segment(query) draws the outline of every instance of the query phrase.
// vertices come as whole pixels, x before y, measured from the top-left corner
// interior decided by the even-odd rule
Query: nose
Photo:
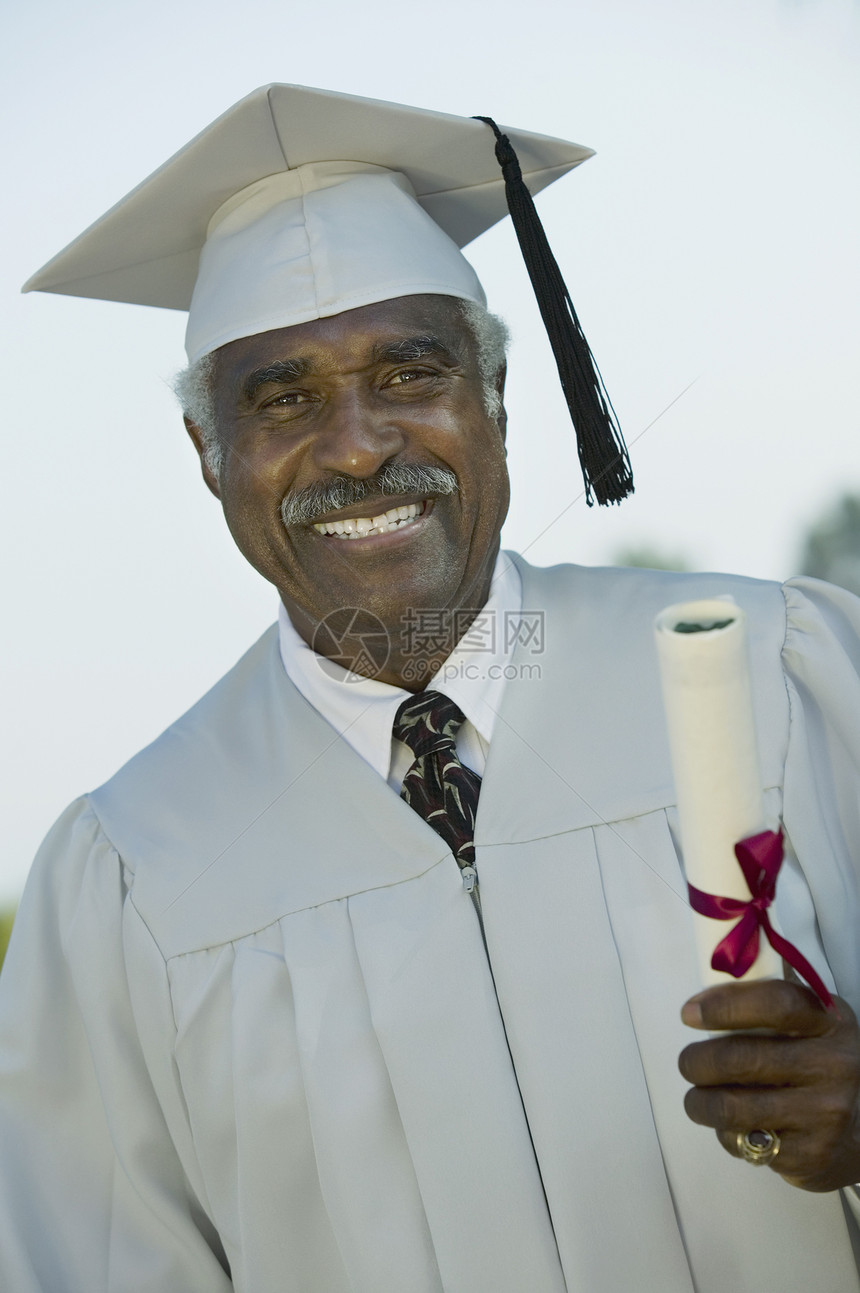
[[[373,405],[372,399],[362,392],[353,391],[329,400],[324,413],[317,426],[313,449],[315,465],[321,470],[361,478],[372,476],[389,460],[403,449],[406,439],[404,431],[393,418],[391,409]]]

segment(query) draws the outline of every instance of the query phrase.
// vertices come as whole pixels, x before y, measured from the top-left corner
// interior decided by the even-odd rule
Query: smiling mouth
[[[312,529],[326,537],[350,540],[372,537],[407,528],[425,513],[427,506],[427,499],[418,502],[393,507],[383,513],[370,517],[358,517],[314,523]]]

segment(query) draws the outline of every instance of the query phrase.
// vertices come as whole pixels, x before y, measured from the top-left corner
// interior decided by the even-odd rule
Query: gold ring
[[[775,1131],[756,1129],[745,1133],[737,1132],[737,1147],[739,1155],[747,1162],[758,1166],[771,1164],[779,1153],[781,1144],[780,1138]]]

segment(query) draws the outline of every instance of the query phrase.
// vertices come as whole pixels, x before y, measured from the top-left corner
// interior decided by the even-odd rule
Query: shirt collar
[[[383,778],[387,778],[390,764],[392,728],[396,711],[408,694],[406,690],[359,676],[314,653],[295,630],[282,603],[279,607],[279,645],[285,671],[302,695]],[[522,606],[522,587],[519,573],[509,554],[500,552],[495,565],[488,601],[467,632],[427,686],[452,698],[487,743],[491,741],[496,717],[504,691],[506,667],[512,655]],[[418,635],[423,630],[420,619],[416,618],[413,631]]]

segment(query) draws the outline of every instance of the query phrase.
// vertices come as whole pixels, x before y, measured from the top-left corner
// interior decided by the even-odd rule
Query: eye
[[[384,386],[401,386],[409,384],[414,384],[422,380],[431,380],[436,378],[440,375],[435,370],[424,367],[418,368],[403,369],[393,374],[385,381]]]
[[[308,402],[310,398],[305,392],[299,391],[284,391],[277,395],[271,397],[263,403],[261,407],[265,409],[292,407]]]

